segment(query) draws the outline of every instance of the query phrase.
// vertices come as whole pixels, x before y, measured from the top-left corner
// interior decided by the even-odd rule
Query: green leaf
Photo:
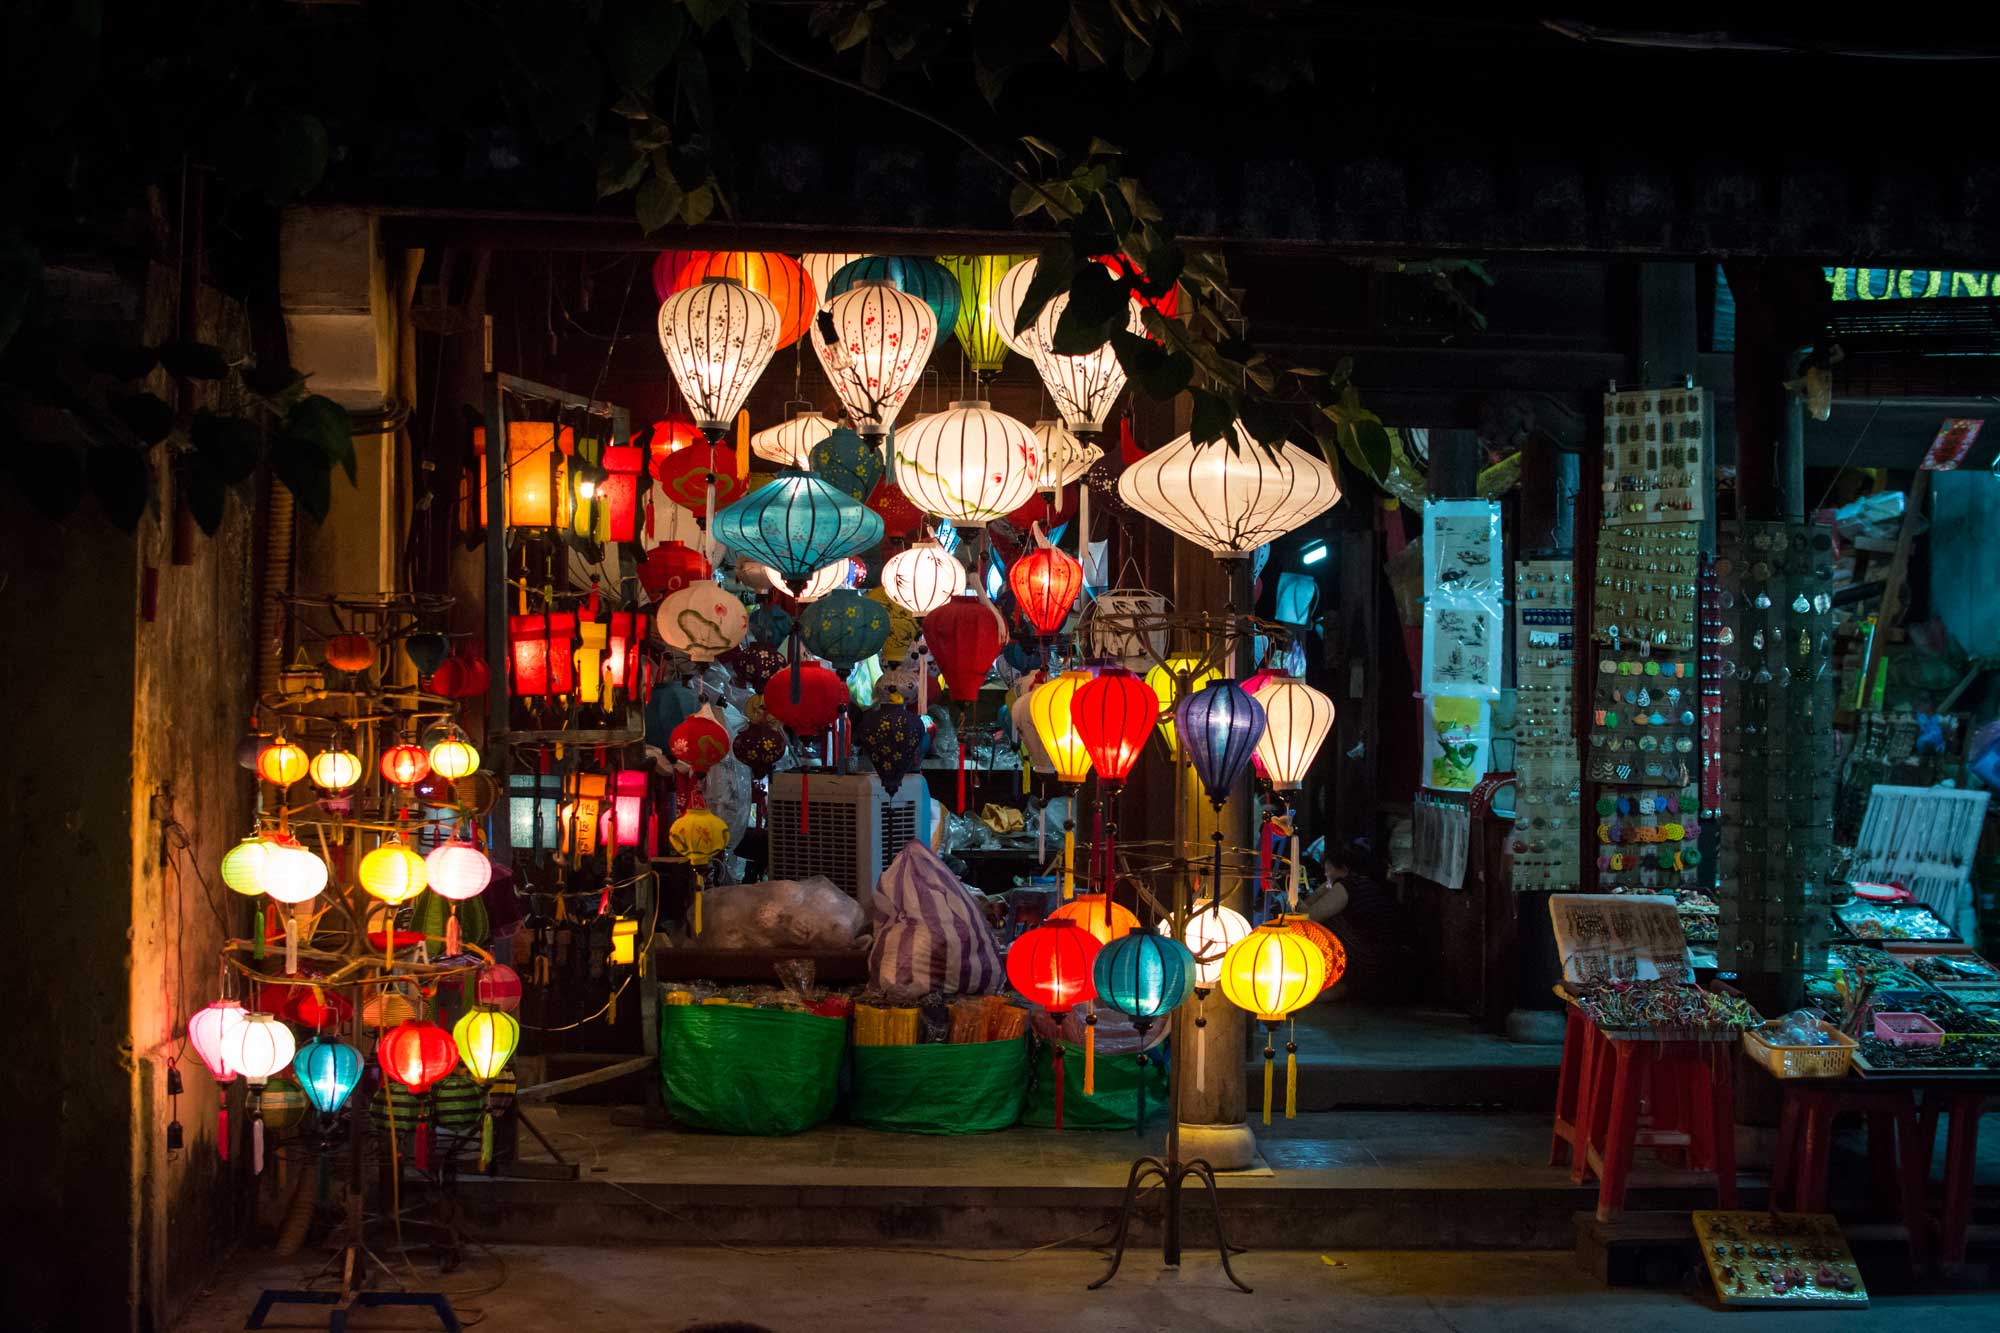
[[[351,483],[356,480],[356,456],[353,443],[351,422],[345,409],[326,396],[314,395],[301,400],[287,415],[279,430],[280,437],[300,441],[313,447],[329,468],[336,463],[342,467]]]
[[[224,519],[228,486],[207,456],[197,453],[189,456],[178,478],[182,495],[196,523],[207,536],[214,536]]]
[[[49,518],[59,520],[74,512],[81,501],[85,486],[83,463],[77,451],[66,444],[15,442],[6,450],[12,457],[12,468],[16,483],[31,506]]]
[[[88,449],[84,461],[84,469],[90,488],[108,518],[124,532],[134,533],[152,495],[152,472],[144,453],[114,445],[102,445]]]
[[[1124,150],[1119,146],[1111,143],[1094,135],[1090,140],[1087,149],[1087,155],[1092,157],[1107,156],[1122,156]]]
[[[1134,387],[1149,397],[1158,400],[1170,399],[1188,386],[1192,378],[1193,362],[1185,353],[1167,350],[1146,337],[1120,329],[1112,333],[1110,341],[1121,365]]]
[[[1012,216],[1018,219],[1027,217],[1046,207],[1048,202],[1047,197],[1031,183],[1024,182],[1015,186],[1010,193],[1009,204]]]
[[[159,354],[153,348],[123,344],[94,343],[82,349],[82,361],[88,369],[119,380],[132,381],[144,378],[160,363]]]
[[[279,411],[287,411],[302,396],[307,377],[289,365],[280,363],[269,366],[250,366],[241,371],[241,381],[250,392],[266,400]]]
[[[1219,439],[1227,439],[1233,442],[1235,438],[1234,423],[1237,415],[1226,398],[1208,390],[1197,388],[1192,391],[1192,406],[1190,430],[1194,443],[1200,444]]]
[[[162,344],[158,350],[158,361],[169,375],[207,381],[217,381],[227,378],[229,370],[228,364],[220,348],[208,343],[175,341]]]
[[[272,441],[270,457],[274,475],[293,495],[300,508],[317,520],[324,520],[330,508],[331,496],[331,469],[324,456],[311,440],[281,431]]]
[[[264,449],[264,432],[256,423],[244,418],[203,410],[196,414],[190,427],[190,439],[195,454],[224,485],[241,481],[253,472]]]
[[[174,411],[168,404],[153,394],[142,392],[126,392],[111,395],[107,402],[115,416],[145,445],[151,446],[167,438],[174,426]]]
[[[846,51],[866,41],[872,31],[872,16],[865,8],[856,12],[847,28],[832,41],[833,49],[837,52]]]
[[[601,42],[612,77],[629,94],[612,105],[613,113],[631,119],[645,119],[651,114],[648,97],[656,82],[674,59],[688,35],[688,11],[665,0],[630,0],[612,7],[607,14]]]
[[[1055,146],[1038,137],[1030,135],[1021,137],[1021,141],[1031,152],[1052,162],[1060,161],[1061,153]]]
[[[33,295],[40,286],[42,269],[38,251],[19,235],[0,236],[0,352],[4,352],[23,321]]]
[[[1378,481],[1388,477],[1392,467],[1392,447],[1388,434],[1382,423],[1371,414],[1365,414],[1361,419],[1351,422],[1345,429],[1352,433],[1370,475]]]
[[[1038,257],[1036,271],[1024,295],[1014,331],[1017,335],[1025,332],[1034,325],[1042,310],[1056,295],[1071,288],[1078,266],[1076,252],[1067,241],[1057,241],[1045,246]]]
[[[699,225],[711,215],[717,202],[715,193],[710,185],[704,184],[686,194],[681,207],[681,216],[686,223],[691,226]]]
[[[683,196],[680,186],[670,175],[663,175],[657,171],[638,186],[635,197],[635,209],[638,222],[644,232],[649,236],[667,226],[680,212]]]
[[[648,159],[631,141],[614,141],[605,145],[601,151],[597,172],[597,198],[603,199],[630,189],[637,184],[647,171]]]
[[[1099,263],[1080,265],[1069,289],[1069,298],[1057,322],[1051,344],[1052,350],[1061,355],[1082,355],[1100,348],[1114,331],[1124,327],[1129,317],[1129,302],[1125,288]]]

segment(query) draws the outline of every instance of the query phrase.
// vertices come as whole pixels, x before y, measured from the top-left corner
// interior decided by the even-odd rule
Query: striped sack
[[[870,954],[870,970],[876,984],[887,991],[901,993],[985,994],[998,990],[1004,976],[1000,954],[989,929],[979,900],[957,880],[940,858],[919,841],[909,842],[882,874],[872,898],[876,930]]]

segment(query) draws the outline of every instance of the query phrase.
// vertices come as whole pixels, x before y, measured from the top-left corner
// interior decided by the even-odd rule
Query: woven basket
[[[1766,1040],[1760,1031],[1754,1029],[1744,1033],[1744,1048],[1749,1055],[1778,1079],[1828,1079],[1845,1077],[1849,1070],[1859,1043],[1822,1021],[1818,1027],[1832,1038],[1835,1044],[1827,1046],[1787,1046],[1775,1045]]]

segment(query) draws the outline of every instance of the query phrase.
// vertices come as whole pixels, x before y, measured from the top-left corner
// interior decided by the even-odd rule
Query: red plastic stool
[[[1681,1150],[1692,1167],[1714,1172],[1720,1207],[1731,1210],[1738,1203],[1734,1135],[1734,1041],[1613,1040],[1591,1025],[1582,1064],[1577,1102],[1580,1150],[1571,1175],[1580,1182],[1591,1172],[1599,1179],[1598,1219],[1608,1221],[1623,1211],[1633,1157],[1639,1146]],[[1651,1113],[1641,1119],[1641,1102],[1650,1102]]]
[[[1897,1210],[1906,1230],[1912,1268],[1919,1271],[1925,1266],[1930,1222],[1924,1193],[1930,1151],[1920,1124],[1914,1088],[1910,1086],[1857,1086],[1854,1080],[1803,1081],[1781,1080],[1783,1099],[1771,1188],[1772,1207],[1808,1213],[1828,1212],[1828,1159],[1835,1121],[1844,1112],[1866,1115],[1871,1173],[1878,1200]]]

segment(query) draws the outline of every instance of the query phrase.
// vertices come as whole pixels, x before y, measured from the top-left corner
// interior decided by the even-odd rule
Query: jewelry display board
[[[1834,1216],[1822,1214],[1787,1214],[1768,1212],[1695,1210],[1691,1219],[1719,1300],[1729,1306],[1776,1308],[1865,1308],[1869,1303],[1866,1289],[1847,1242]]]
[[[1692,387],[1607,393],[1604,398],[1605,448],[1603,462],[1604,524],[1700,523],[1706,512],[1701,451],[1707,446],[1705,391]]]
[[[1573,891],[1577,888],[1580,773],[1572,693],[1576,657],[1573,561],[1567,560],[1521,560],[1515,566],[1515,672],[1517,699],[1514,731],[1517,811],[1512,850],[1512,884],[1517,891]]]
[[[1813,971],[1823,967],[1830,933],[1834,767],[1830,615],[1830,539],[1824,529],[1781,522],[1736,521],[1722,525],[1715,567],[1720,623],[1715,633],[1722,687],[1723,834],[1718,868],[1719,964],[1726,970],[1773,973]]]

